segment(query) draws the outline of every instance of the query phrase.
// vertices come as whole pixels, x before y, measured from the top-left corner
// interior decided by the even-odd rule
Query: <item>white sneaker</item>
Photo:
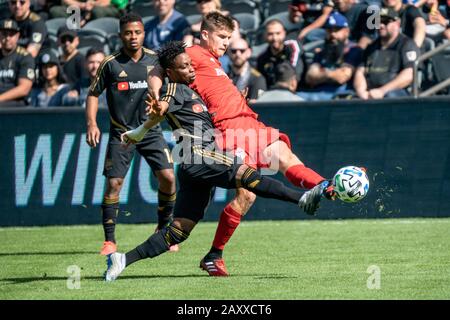
[[[107,270],[105,273],[105,281],[114,281],[120,274],[125,268],[126,264],[126,258],[125,254],[124,254],[116,252],[109,255],[108,254],[107,263]]]
[[[319,206],[320,201],[324,193],[324,190],[328,187],[329,183],[329,182],[325,180],[303,194],[299,201],[299,206],[309,215],[314,215]]]

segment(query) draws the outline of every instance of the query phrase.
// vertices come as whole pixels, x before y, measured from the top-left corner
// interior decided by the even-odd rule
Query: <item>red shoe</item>
[[[117,247],[116,244],[110,241],[105,241],[103,244],[103,246],[100,253],[101,255],[105,255],[105,256],[116,252],[117,251]]]
[[[330,200],[334,201],[337,197],[337,195],[335,191],[334,192],[334,187],[331,181],[330,180],[328,187],[327,186],[323,192],[324,197]]]
[[[203,270],[207,271],[210,276],[229,276],[229,274],[226,269],[224,261],[222,258],[204,261],[206,260],[203,258],[200,263],[200,268]]]

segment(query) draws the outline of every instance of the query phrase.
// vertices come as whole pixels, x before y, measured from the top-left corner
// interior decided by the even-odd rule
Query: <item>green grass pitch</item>
[[[0,299],[245,299],[450,299],[450,219],[442,219],[409,219],[310,221],[269,221],[243,222],[228,245],[224,256],[231,276],[226,278],[212,278],[198,268],[199,261],[209,248],[216,228],[216,223],[200,223],[178,253],[167,253],[157,258],[140,261],[126,269],[114,283],[106,283],[101,279],[105,268],[105,258],[98,254],[102,238],[102,226],[44,227],[22,228],[0,228]],[[120,251],[132,249],[148,237],[155,225],[117,225],[117,236]],[[69,266],[79,267],[81,277],[78,290],[76,283],[70,280]]]

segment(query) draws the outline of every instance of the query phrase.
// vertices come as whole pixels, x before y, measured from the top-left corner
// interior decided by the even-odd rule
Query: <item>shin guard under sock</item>
[[[307,167],[302,164],[300,164],[289,167],[285,174],[286,178],[295,186],[300,187],[306,189],[311,189],[318,184],[326,179],[321,176],[317,173],[311,169]]]
[[[119,198],[107,198],[105,197],[101,206],[102,210],[102,222],[104,231],[105,241],[110,241],[116,243],[115,236],[115,227],[119,210]]]
[[[128,265],[142,259],[155,257],[169,250],[170,246],[180,243],[184,241],[189,237],[189,233],[183,231],[172,224],[163,227],[159,232],[155,233],[151,236],[143,243],[137,247],[126,254],[126,265]]]

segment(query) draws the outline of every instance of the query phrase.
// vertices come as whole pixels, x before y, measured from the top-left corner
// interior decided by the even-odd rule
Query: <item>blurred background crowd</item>
[[[189,46],[199,42],[201,17],[215,9],[233,17],[236,27],[228,52],[221,60],[224,70],[240,90],[248,89],[247,97],[251,103],[274,101],[319,101],[337,99],[377,99],[410,96],[414,80],[422,91],[450,77],[450,46],[417,65],[419,72],[413,72],[416,61],[423,54],[448,43],[450,36],[450,0],[222,0],[82,0],[0,0],[0,106],[84,106],[89,87],[102,60],[122,46],[118,34],[119,18],[124,12],[134,11],[142,16],[146,31],[145,46],[154,50],[169,40],[184,40]],[[79,29],[69,29],[66,22],[72,18],[76,10],[80,11]],[[450,92],[444,88],[435,94],[446,95]],[[100,105],[106,107],[105,99],[101,96]]]

